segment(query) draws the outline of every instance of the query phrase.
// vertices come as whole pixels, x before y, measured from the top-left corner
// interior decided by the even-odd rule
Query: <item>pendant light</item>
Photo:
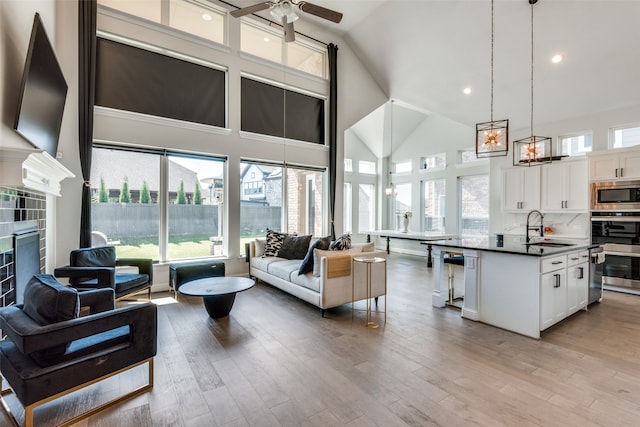
[[[476,157],[481,158],[503,156],[508,155],[508,119],[502,120],[494,120],[493,115],[494,87],[494,0],[491,3],[491,85],[490,106],[490,121],[476,124]]]
[[[534,78],[534,29],[533,8],[538,0],[527,0],[531,6],[531,59],[530,94],[531,98],[530,109],[530,127],[531,135],[530,137],[514,141],[514,150],[513,165],[524,166],[539,165],[552,162],[552,141],[551,137],[535,136],[533,128],[534,94],[533,86]]]
[[[397,196],[397,190],[394,185],[392,181],[393,165],[392,159],[393,147],[393,110],[394,100],[391,100],[390,103],[390,142],[389,165],[389,180],[388,185],[385,189],[385,193],[387,197]]]

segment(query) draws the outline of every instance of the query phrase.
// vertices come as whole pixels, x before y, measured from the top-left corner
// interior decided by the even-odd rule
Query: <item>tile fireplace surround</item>
[[[16,187],[0,186],[0,306],[6,306],[15,303],[15,284],[13,256],[13,234],[17,231],[27,228],[37,228],[40,233],[40,272],[44,273],[45,266],[46,240],[46,214],[47,204],[46,195],[39,192]]]

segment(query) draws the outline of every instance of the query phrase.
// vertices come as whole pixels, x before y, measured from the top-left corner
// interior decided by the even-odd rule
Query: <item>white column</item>
[[[462,311],[462,317],[475,321],[479,320],[479,298],[480,292],[479,288],[480,282],[481,252],[472,250],[464,250],[463,253],[465,261],[464,270],[464,283],[465,287],[464,300]]]

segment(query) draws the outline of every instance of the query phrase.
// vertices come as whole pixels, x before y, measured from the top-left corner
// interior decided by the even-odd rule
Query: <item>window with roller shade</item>
[[[254,133],[315,143],[324,144],[325,124],[324,99],[318,98],[242,76],[241,87],[241,130]]]
[[[209,67],[103,38],[98,38],[96,80],[96,105],[111,108],[220,127],[226,127],[226,71]]]

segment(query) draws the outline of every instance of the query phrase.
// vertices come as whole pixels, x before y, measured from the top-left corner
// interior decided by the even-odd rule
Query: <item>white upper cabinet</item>
[[[507,168],[503,170],[502,207],[504,212],[527,212],[531,210],[540,208],[540,167],[531,167],[517,166],[515,167]]]
[[[620,151],[616,149],[614,154],[612,149],[603,153],[593,153],[589,155],[589,159],[590,177],[592,181],[607,180],[630,179],[640,178],[640,150],[636,148],[637,149]]]
[[[541,207],[543,212],[577,212],[588,211],[589,205],[589,191],[588,166],[586,160],[582,159],[578,160],[567,160],[542,166],[541,191]]]

